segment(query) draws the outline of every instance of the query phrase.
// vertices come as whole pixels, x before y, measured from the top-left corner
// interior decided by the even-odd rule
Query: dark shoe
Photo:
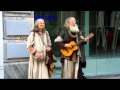
[[[87,77],[83,76],[82,77],[83,79],[87,79]]]
[[[78,79],[87,79],[87,77],[83,76],[82,77],[78,77]]]

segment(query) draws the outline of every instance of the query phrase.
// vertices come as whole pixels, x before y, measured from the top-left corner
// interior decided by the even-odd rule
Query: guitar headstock
[[[86,37],[91,38],[95,35],[92,33],[91,33]]]

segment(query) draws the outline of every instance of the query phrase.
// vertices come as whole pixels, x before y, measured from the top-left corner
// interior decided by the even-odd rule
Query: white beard
[[[70,31],[73,33],[78,33],[79,31],[78,27],[76,25],[74,26],[70,26]]]

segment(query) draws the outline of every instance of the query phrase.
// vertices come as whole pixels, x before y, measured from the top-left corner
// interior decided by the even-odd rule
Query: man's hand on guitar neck
[[[90,34],[82,40],[85,42],[94,36],[93,32],[92,34],[91,32]]]
[[[82,40],[85,42],[90,39],[87,37]]]

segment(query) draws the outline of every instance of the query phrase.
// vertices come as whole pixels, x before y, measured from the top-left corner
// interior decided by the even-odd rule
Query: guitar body
[[[79,43],[74,43],[76,42],[72,41],[68,44],[70,44],[74,47],[72,48],[68,48],[60,49],[61,53],[65,56],[71,56],[73,52],[74,51],[78,49],[78,46],[77,45],[82,42],[84,41],[82,40],[80,41],[77,42]],[[91,33],[87,36],[88,39],[89,37],[89,39],[93,37],[94,35],[95,34]]]
[[[73,52],[74,51],[78,49],[78,46],[77,45],[72,48],[70,48],[60,49],[60,50],[64,56],[71,56]],[[72,46],[76,44],[74,41],[71,41],[70,43]]]

